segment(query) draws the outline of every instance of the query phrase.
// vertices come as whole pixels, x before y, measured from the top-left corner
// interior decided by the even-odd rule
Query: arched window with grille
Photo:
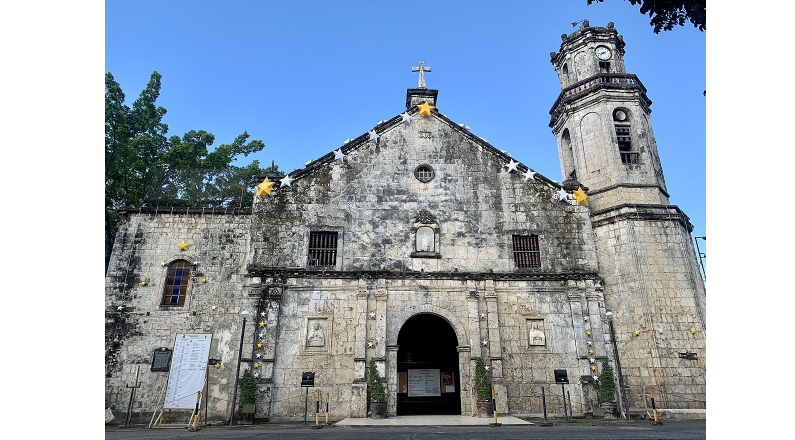
[[[185,260],[175,260],[168,265],[168,270],[163,294],[162,305],[167,306],[183,306],[185,303],[191,269],[191,263]]]

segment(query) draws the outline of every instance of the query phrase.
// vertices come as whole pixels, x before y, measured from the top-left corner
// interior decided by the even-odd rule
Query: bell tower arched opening
[[[422,313],[412,317],[405,322],[398,335],[397,367],[398,385],[396,400],[396,415],[447,414],[461,414],[461,399],[458,342],[454,329],[443,317],[428,313]]]

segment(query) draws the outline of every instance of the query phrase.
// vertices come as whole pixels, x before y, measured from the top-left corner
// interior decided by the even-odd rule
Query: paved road
[[[659,425],[652,425],[647,421],[635,421],[593,426],[586,422],[569,424],[561,423],[550,427],[532,426],[472,427],[429,426],[423,427],[346,427],[336,426],[313,429],[300,424],[239,426],[206,426],[196,432],[190,432],[184,428],[160,428],[150,429],[139,426],[135,428],[107,427],[105,433],[106,440],[139,440],[208,439],[230,440],[234,439],[323,440],[393,439],[398,440],[494,440],[557,439],[584,440],[665,439],[688,440],[706,439],[706,423],[702,421],[672,421]]]

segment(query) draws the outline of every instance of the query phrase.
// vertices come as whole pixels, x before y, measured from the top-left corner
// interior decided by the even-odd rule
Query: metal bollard
[[[493,413],[494,419],[494,423],[490,423],[489,426],[493,426],[495,427],[502,426],[500,425],[502,424],[497,422],[497,408],[496,403],[495,392],[494,387],[491,388],[492,396]]]

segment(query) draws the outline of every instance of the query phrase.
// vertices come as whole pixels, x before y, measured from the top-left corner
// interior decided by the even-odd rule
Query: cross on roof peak
[[[419,61],[419,67],[412,67],[412,72],[419,72],[418,88],[426,88],[425,80],[424,76],[424,72],[431,72],[431,67],[424,66],[424,61]]]

